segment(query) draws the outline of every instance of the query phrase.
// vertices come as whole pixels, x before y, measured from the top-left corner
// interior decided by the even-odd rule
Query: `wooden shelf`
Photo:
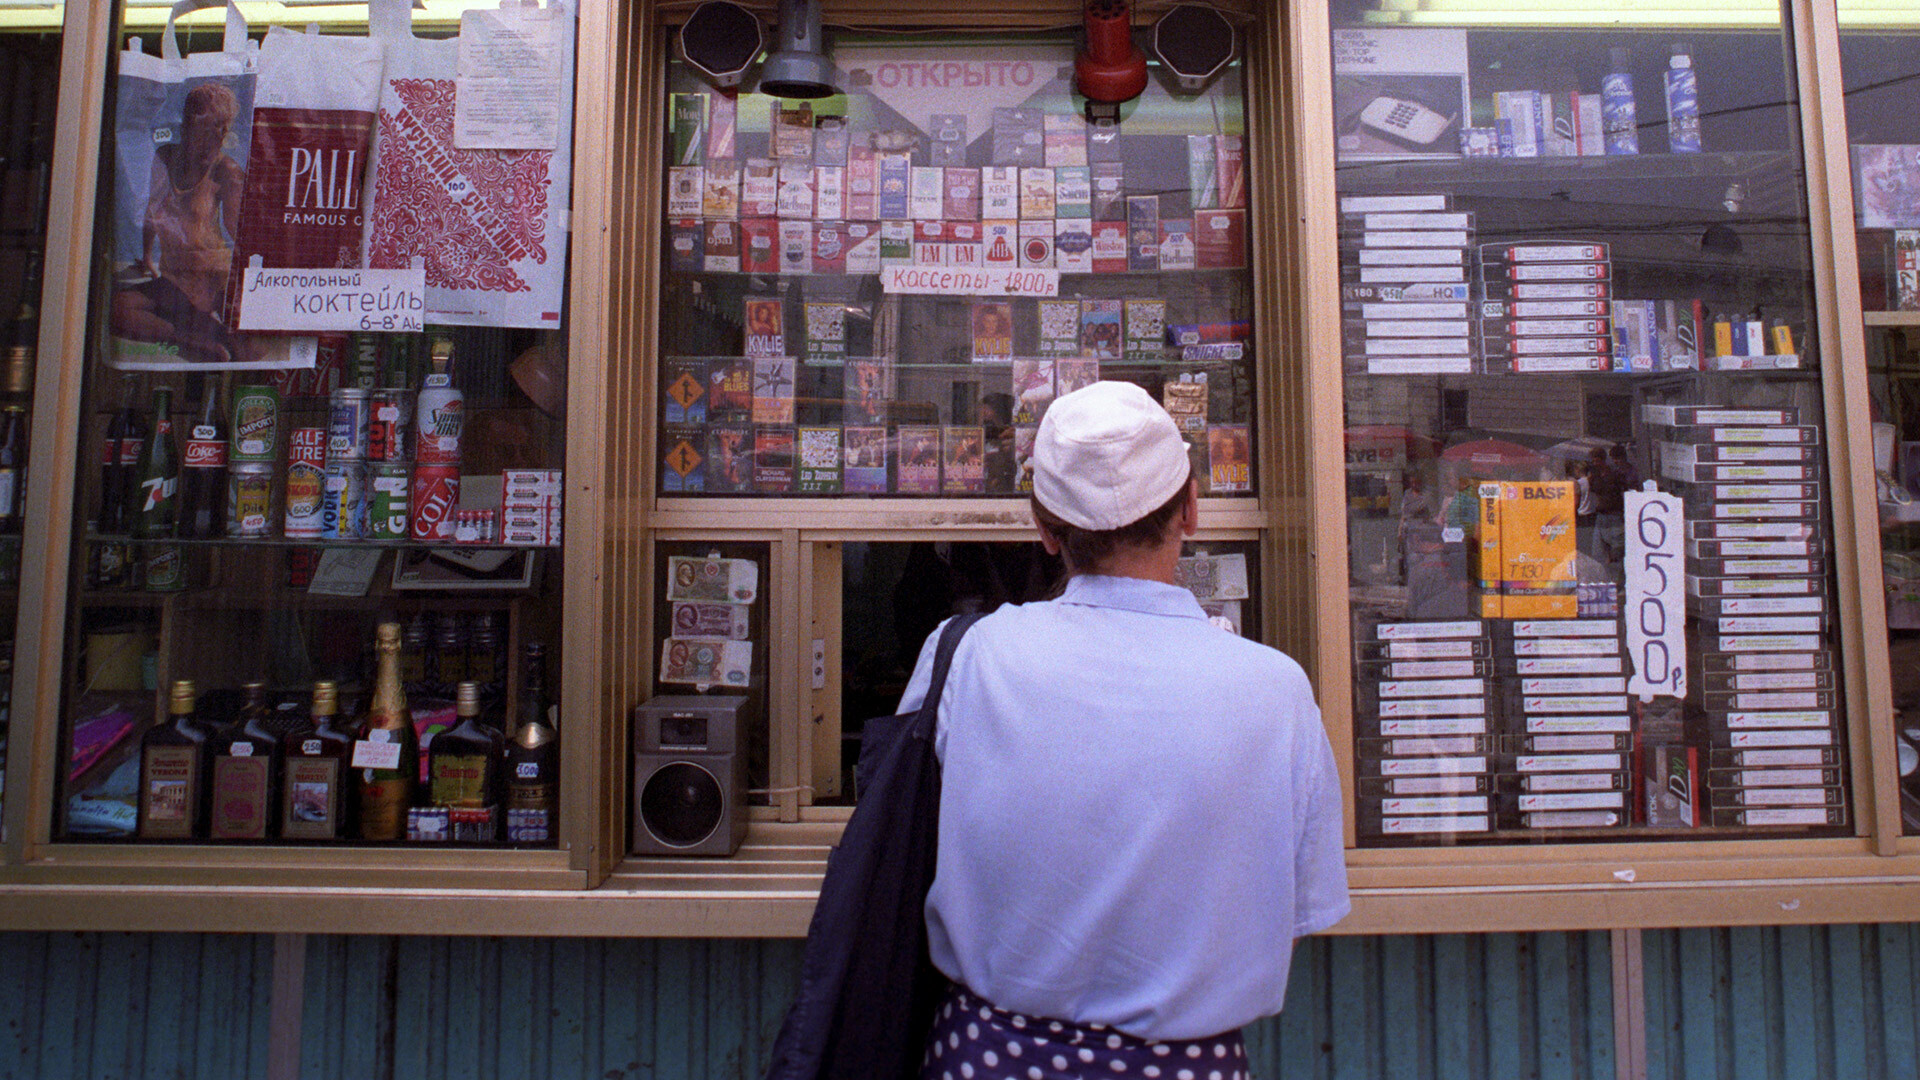
[[[1862,311],[1862,318],[1865,325],[1871,327],[1920,327],[1920,311]]]

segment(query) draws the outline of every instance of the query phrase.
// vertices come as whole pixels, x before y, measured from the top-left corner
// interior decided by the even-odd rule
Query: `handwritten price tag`
[[[895,294],[1006,296],[1053,297],[1059,295],[1059,271],[1042,269],[975,269],[952,267],[889,267],[882,274],[883,292]]]
[[[1684,582],[1683,578],[1684,514],[1680,499],[1657,491],[1649,480],[1644,491],[1624,492],[1626,544],[1624,615],[1628,651],[1635,671],[1627,681],[1627,691],[1648,702],[1657,696],[1683,698],[1687,691]]]
[[[425,307],[425,266],[397,269],[276,269],[251,266],[244,270],[239,329],[256,331],[415,332],[422,330]]]
[[[359,741],[355,743],[351,764],[352,768],[393,769],[399,767],[402,747],[399,742],[379,742]]]

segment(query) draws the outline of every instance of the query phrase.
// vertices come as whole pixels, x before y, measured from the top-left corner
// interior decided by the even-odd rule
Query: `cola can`
[[[327,461],[365,461],[368,456],[371,419],[371,391],[352,387],[335,390],[330,397]]]
[[[376,462],[370,468],[371,504],[370,515],[372,539],[403,542],[410,537],[410,497],[411,466],[404,462]]]
[[[458,465],[420,464],[413,467],[410,505],[412,538],[417,541],[451,542],[454,538],[460,483],[460,471]]]
[[[368,466],[361,461],[329,461],[325,469],[321,536],[327,539],[356,540],[367,538],[370,524],[369,515]]]
[[[371,412],[368,441],[368,459],[375,462],[403,462],[407,460],[407,449],[410,444],[414,394],[406,389],[389,389],[372,390],[370,401]]]
[[[290,434],[286,497],[285,535],[290,538],[312,538],[321,536],[324,498],[324,471],[326,459],[327,433],[326,428],[305,427],[293,429]]]
[[[228,511],[229,515],[227,533],[231,538],[261,538],[269,536],[269,525],[272,515],[273,465],[265,463],[241,463],[229,467]]]

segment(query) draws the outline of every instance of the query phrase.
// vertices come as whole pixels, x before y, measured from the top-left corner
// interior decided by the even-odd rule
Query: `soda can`
[[[285,535],[290,538],[311,538],[321,536],[324,498],[324,472],[326,457],[327,429],[316,427],[294,428],[290,434],[286,498]]]
[[[231,426],[230,463],[273,463],[277,460],[280,395],[276,387],[265,385],[236,386],[232,395],[233,414]]]
[[[371,415],[371,391],[350,387],[335,390],[330,397],[330,407],[327,452],[328,462],[345,461],[364,462],[368,456]]]
[[[329,461],[325,469],[321,537],[328,539],[355,540],[367,539],[369,527],[368,466],[362,461]]]
[[[372,390],[370,401],[371,410],[368,443],[368,459],[375,462],[403,462],[407,460],[407,449],[410,444],[414,395],[409,390],[388,388]]]
[[[377,462],[371,466],[371,537],[376,540],[403,541],[410,538],[410,524],[409,499],[411,484],[411,467],[405,462]]]
[[[228,536],[238,538],[262,538],[270,535],[269,526],[272,516],[273,464],[248,462],[232,466],[229,471],[228,514]]]
[[[455,515],[459,500],[460,474],[458,465],[414,465],[410,506],[412,515],[410,534],[415,541],[450,542],[454,539]]]
[[[172,592],[184,590],[186,584],[182,549],[177,545],[150,545],[145,552],[145,589],[150,592]]]

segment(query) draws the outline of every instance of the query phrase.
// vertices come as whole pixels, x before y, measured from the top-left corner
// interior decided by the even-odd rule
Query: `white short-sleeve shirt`
[[[1305,674],[1285,655],[1212,626],[1189,591],[1136,578],[1080,575],[1057,600],[1001,608],[972,627],[959,645],[942,698],[936,745],[944,770],[936,877],[926,907],[932,957],[940,970],[1006,1010],[1110,1026],[1145,1039],[1195,1038],[1223,1032],[1281,1010],[1294,940],[1336,924],[1348,911],[1340,792],[1332,752]],[[937,633],[928,638],[900,708],[917,709],[926,694]]]

